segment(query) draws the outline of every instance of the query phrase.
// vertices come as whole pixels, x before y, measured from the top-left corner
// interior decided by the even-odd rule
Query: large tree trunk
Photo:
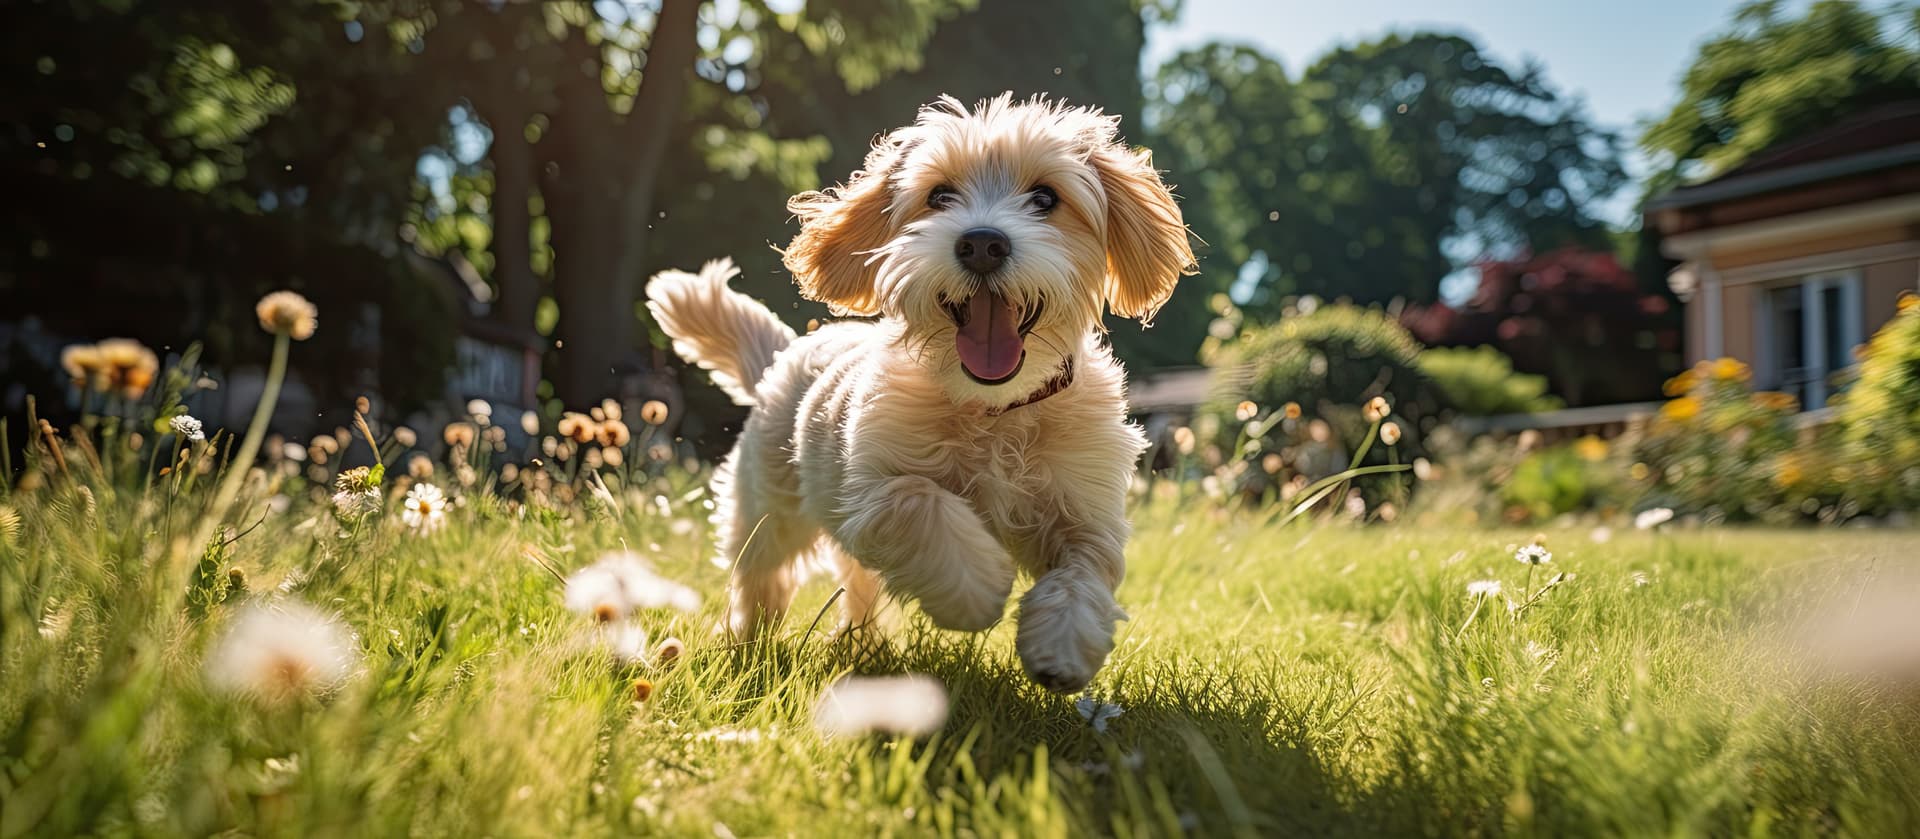
[[[559,364],[556,384],[559,397],[569,406],[584,406],[615,393],[619,376],[639,368],[633,336],[639,285],[646,268],[645,255],[659,168],[687,90],[696,45],[698,0],[665,0],[647,51],[647,66],[658,69],[645,74],[633,108],[624,123],[615,123],[597,72],[601,62],[597,49],[576,32],[562,45],[571,66],[583,69],[560,85],[561,106],[556,123],[556,147],[544,194],[553,223],[555,293],[560,309],[556,348]]]
[[[530,203],[534,165],[532,150],[524,135],[526,120],[507,114],[493,121],[494,136],[491,151],[494,172],[492,249],[494,260],[493,274],[497,289],[497,301],[492,313],[497,321],[529,336],[534,333],[534,313],[538,295],[538,281],[531,264],[531,222]]]

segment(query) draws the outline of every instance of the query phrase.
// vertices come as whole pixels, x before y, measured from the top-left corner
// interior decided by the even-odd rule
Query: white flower
[[[170,418],[169,422],[172,432],[191,441],[205,441],[205,436],[203,426],[199,420],[189,415],[184,414]]]
[[[466,405],[466,410],[469,415],[478,418],[490,418],[492,413],[492,406],[484,400],[476,398],[469,401]]]
[[[1630,576],[1633,587],[1643,587],[1652,584],[1651,578],[1646,572],[1638,571],[1633,571]]]
[[[604,624],[595,629],[595,646],[609,654],[618,664],[631,665],[649,663],[648,646],[649,636],[643,627],[634,622],[623,621],[611,624]]]
[[[1674,513],[1673,509],[1662,507],[1648,509],[1638,514],[1634,520],[1634,526],[1640,530],[1651,530],[1673,519]]]
[[[700,602],[700,596],[688,586],[658,576],[643,559],[631,552],[620,551],[607,554],[594,564],[575,572],[566,581],[564,599],[568,609],[608,622],[637,610],[668,607],[684,612],[696,611]]]
[[[1613,538],[1613,529],[1605,525],[1598,525],[1590,533],[1590,540],[1597,544],[1606,544]]]
[[[1552,561],[1552,555],[1544,546],[1536,544],[1529,544],[1518,549],[1515,554],[1515,559],[1523,564],[1536,565],[1545,564]]]
[[[405,496],[402,518],[407,527],[424,534],[437,530],[444,522],[447,499],[439,488],[433,484],[421,483],[415,485]]]
[[[358,653],[355,633],[335,618],[295,600],[250,606],[240,615],[211,650],[207,660],[207,676],[213,688],[230,693],[254,695],[273,700],[283,700],[304,694],[324,692],[342,683],[355,668]]]
[[[932,677],[912,674],[892,677],[845,677],[827,688],[816,705],[815,724],[821,732],[830,736],[856,736],[867,733],[897,734],[922,737],[938,730],[945,724],[948,712],[948,699],[943,685]]]
[[[1076,699],[1075,706],[1077,711],[1091,726],[1096,732],[1105,733],[1111,720],[1124,714],[1124,710],[1120,705],[1104,702],[1087,695]]]
[[[1474,597],[1487,596],[1498,596],[1502,590],[1502,583],[1498,580],[1480,580],[1467,583],[1466,589],[1469,595]]]

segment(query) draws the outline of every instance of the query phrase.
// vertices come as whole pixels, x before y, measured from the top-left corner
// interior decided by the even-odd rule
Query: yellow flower
[[[559,434],[581,444],[593,442],[600,433],[599,425],[590,416],[576,412],[565,412],[557,425]]]
[[[1699,402],[1691,396],[1680,396],[1669,401],[1659,410],[1663,418],[1678,422],[1684,422],[1692,419],[1698,415],[1700,408]]]
[[[1750,368],[1745,364],[1731,357],[1722,357],[1713,362],[1711,368],[1712,377],[1717,381],[1747,381],[1751,375]]]
[[[1573,444],[1574,451],[1581,459],[1591,462],[1597,462],[1605,459],[1608,452],[1608,444],[1593,434],[1582,437]]]
[[[1692,371],[1684,371],[1666,381],[1663,390],[1664,394],[1670,397],[1678,397],[1686,394],[1692,389],[1695,383],[1695,377]]]
[[[1796,485],[1804,478],[1804,470],[1796,463],[1790,459],[1781,463],[1774,475],[1774,481],[1776,485],[1784,488]]]
[[[1912,311],[1920,310],[1920,296],[1911,291],[1903,291],[1897,299],[1896,304],[1897,313],[1906,313]]]
[[[271,293],[263,297],[256,306],[256,314],[262,328],[271,334],[285,335],[295,340],[305,340],[311,337],[317,329],[317,308],[300,294],[284,290]]]
[[[1296,420],[1300,418],[1302,414],[1301,406],[1296,402],[1287,402],[1283,408],[1283,412],[1286,419],[1292,420]]]
[[[1629,470],[1630,477],[1635,481],[1644,481],[1650,476],[1651,472],[1650,468],[1645,462],[1637,462],[1632,464]]]

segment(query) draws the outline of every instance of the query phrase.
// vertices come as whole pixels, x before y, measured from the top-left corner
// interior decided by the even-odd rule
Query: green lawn
[[[641,503],[590,524],[508,515],[486,497],[455,509],[441,534],[415,539],[390,520],[345,540],[317,506],[298,502],[196,569],[168,567],[165,545],[191,518],[163,503],[46,488],[5,499],[22,524],[0,547],[0,834],[568,836],[658,834],[696,836],[1201,834],[1908,835],[1920,819],[1920,692],[1829,677],[1801,625],[1920,555],[1920,537],[1899,532],[1624,532],[1597,544],[1585,530],[1547,533],[1555,560],[1534,578],[1572,574],[1517,620],[1493,600],[1469,624],[1469,581],[1499,578],[1514,596],[1528,577],[1512,550],[1533,534],[1313,525],[1273,528],[1243,514],[1159,504],[1140,510],[1122,602],[1133,616],[1091,694],[1124,710],[1099,733],[1068,698],[1044,694],[1021,675],[1007,623],[978,638],[932,631],[911,607],[892,610],[884,640],[827,637],[831,616],[807,631],[833,587],[812,583],[782,633],[762,644],[732,649],[710,637],[725,573],[709,563],[703,512],[687,478],[669,512]],[[287,591],[342,618],[358,635],[358,671],[333,694],[275,706],[210,690],[205,657],[243,606],[219,601],[235,567],[255,600]],[[591,622],[564,610],[558,581],[529,552],[565,573],[624,543],[706,596],[698,613],[646,615],[653,639],[676,634],[690,646],[676,667],[619,669],[584,641]],[[952,712],[944,730],[927,740],[823,739],[811,722],[820,690],[844,672],[928,672],[947,683]],[[654,684],[646,703],[632,701],[640,677]],[[184,599],[168,578],[198,580]]]

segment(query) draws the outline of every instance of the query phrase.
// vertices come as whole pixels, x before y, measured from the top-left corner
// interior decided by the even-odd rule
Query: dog
[[[1054,692],[1077,692],[1090,682],[1112,649],[1127,538],[1126,493],[1145,438],[1127,419],[1124,372],[1104,340],[1102,309],[1146,323],[1195,264],[1188,231],[1173,195],[1145,153],[1120,142],[1117,118],[1093,109],[1004,95],[967,107],[948,96],[921,109],[913,124],[880,137],[845,186],[800,194],[788,203],[802,228],[782,254],[802,293],[840,315],[878,318],[832,322],[800,337],[763,305],[727,287],[737,270],[722,260],[696,273],[662,271],[647,284],[648,307],[680,356],[704,369],[734,401],[753,408],[736,445],[713,478],[720,555],[732,568],[726,629],[743,641],[781,619],[808,568],[831,569],[844,587],[842,628],[865,626],[886,594],[914,600],[939,628],[982,632],[1001,620],[1019,570],[1034,580],[1018,606],[1016,648],[1033,681]]]

